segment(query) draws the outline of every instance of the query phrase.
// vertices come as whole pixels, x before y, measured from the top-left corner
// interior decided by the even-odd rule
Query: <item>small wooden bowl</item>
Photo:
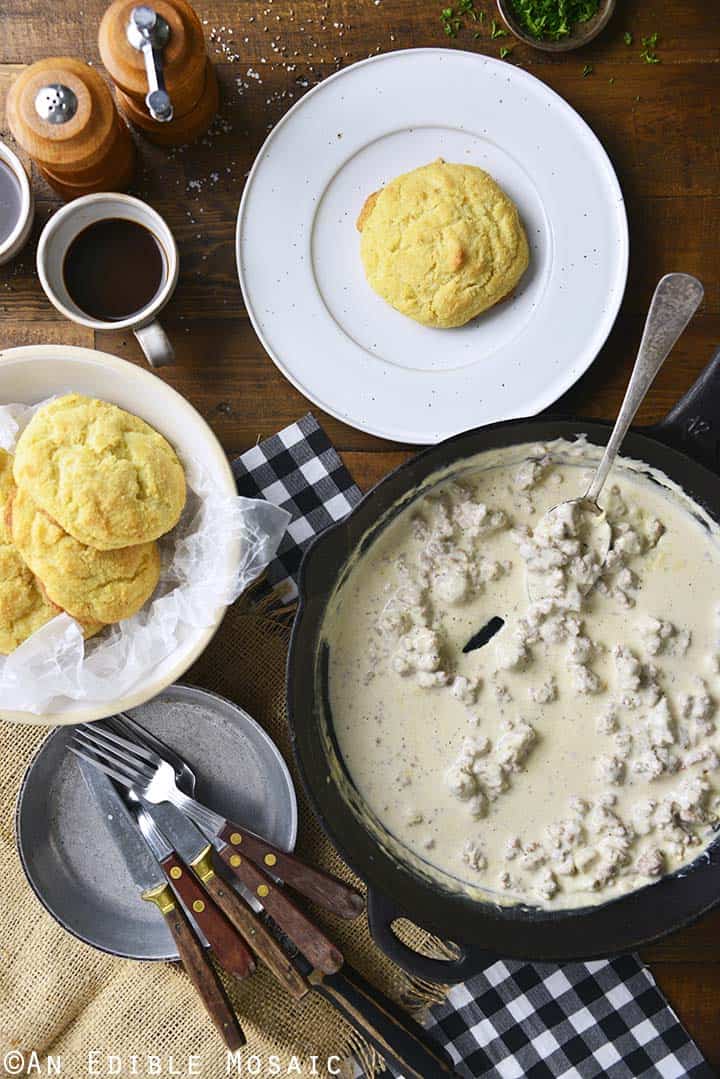
[[[604,29],[614,12],[616,0],[601,0],[597,13],[590,19],[585,22],[577,23],[572,33],[568,36],[557,41],[533,37],[522,28],[514,14],[511,0],[497,0],[497,7],[503,21],[513,35],[530,46],[543,51],[557,53],[570,51],[582,47],[591,41]]]

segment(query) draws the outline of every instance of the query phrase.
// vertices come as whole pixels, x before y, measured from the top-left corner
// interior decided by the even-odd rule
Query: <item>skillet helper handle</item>
[[[160,862],[172,887],[194,919],[207,940],[218,962],[225,971],[239,978],[245,978],[255,970],[255,960],[240,936],[213,900],[203,889],[198,881],[175,852]]]
[[[375,890],[369,890],[368,895],[368,919],[370,932],[374,942],[388,958],[409,975],[426,981],[453,985],[466,980],[496,961],[497,956],[481,946],[471,945],[458,946],[458,956],[444,959],[430,957],[413,950],[398,937],[393,928],[393,922],[405,916],[392,902]]]
[[[340,972],[327,976],[318,971],[312,973],[309,980],[313,988],[343,1014],[353,1027],[362,1033],[386,1061],[395,1065],[405,1079],[424,1079],[458,1075],[444,1052],[415,1021],[393,1002],[372,986],[353,968],[345,964]]]
[[[695,382],[664,419],[647,430],[650,434],[716,472],[720,471],[720,355],[719,348]]]
[[[211,863],[211,858],[207,855],[193,864],[193,870],[200,878],[206,891],[258,957],[262,960],[295,1000],[300,1000],[310,989],[301,973],[297,970],[276,939],[255,913],[224,879],[216,873]]]
[[[209,957],[193,930],[187,917],[180,906],[174,899],[169,886],[165,886],[152,893],[146,893],[143,898],[156,904],[160,910],[175,942],[183,966],[228,1049],[234,1052],[246,1044],[245,1036]]]
[[[246,857],[260,866],[269,868],[273,875],[319,906],[344,919],[353,920],[363,913],[365,905],[362,895],[339,879],[314,867],[268,843],[265,840],[228,821],[226,826],[220,834],[220,839],[231,845],[233,837],[240,836],[240,842],[235,842],[242,850]]]
[[[316,927],[275,881],[243,854],[238,853],[237,847],[231,842],[217,851],[220,857],[236,877],[261,903],[280,928],[313,965],[329,975],[340,969],[344,961],[342,954],[320,929]]]

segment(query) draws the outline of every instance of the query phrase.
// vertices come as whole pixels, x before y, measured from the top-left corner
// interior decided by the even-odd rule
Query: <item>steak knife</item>
[[[296,1001],[312,991],[324,996],[388,1060],[392,1061],[407,1079],[425,1079],[456,1075],[445,1053],[408,1014],[364,979],[346,962],[331,976],[316,968],[300,953],[291,959],[263,920],[213,868],[211,847],[203,833],[177,809],[168,803],[146,804],[145,808],[180,856],[193,870],[233,924]]]
[[[80,762],[80,767],[84,780],[100,809],[109,834],[119,850],[142,899],[155,905],[162,915],[174,940],[183,966],[228,1049],[235,1052],[246,1043],[245,1036],[209,957],[181,907],[177,902],[161,868],[150,852],[124,802],[109,779],[97,769]]]
[[[224,970],[240,979],[246,977],[255,970],[255,962],[243,939],[205,889],[198,877],[191,873],[178,851],[168,842],[167,838],[141,803],[137,803],[132,810],[143,838],[161,867],[173,890],[180,898],[187,910],[191,911],[195,922],[207,940],[215,957]]]
[[[296,1001],[300,999],[309,991],[308,984],[276,939],[251,907],[214,869],[210,844],[200,830],[172,806],[164,803],[157,805],[144,805],[145,810],[168,839],[181,859],[191,868],[205,889],[235,928]]]

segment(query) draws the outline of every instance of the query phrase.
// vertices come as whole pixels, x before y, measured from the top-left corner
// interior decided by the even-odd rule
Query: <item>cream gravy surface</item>
[[[644,885],[695,859],[712,836],[720,814],[720,743],[716,729],[716,702],[720,687],[720,547],[714,522],[670,481],[638,463],[618,461],[601,500],[612,528],[611,552],[600,566],[584,548],[582,520],[565,513],[548,529],[544,511],[583,492],[599,450],[582,440],[513,448],[479,456],[455,477],[442,477],[394,518],[352,567],[329,606],[323,633],[330,643],[329,686],[334,728],[342,756],[361,797],[408,857],[448,884],[500,901],[564,908],[600,902]],[[496,617],[503,625],[484,645],[465,652],[467,643]],[[528,571],[546,582],[539,602],[528,598]]]

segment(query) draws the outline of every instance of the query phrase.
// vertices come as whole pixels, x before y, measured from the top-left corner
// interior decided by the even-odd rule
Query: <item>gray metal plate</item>
[[[139,898],[137,889],[80,772],[78,761],[65,749],[72,736],[72,726],[55,729],[42,744],[26,772],[17,804],[16,834],[21,860],[29,881],[40,901],[58,922],[83,941],[112,954],[143,960],[170,960],[178,958],[172,939],[157,908]],[[175,685],[130,714],[185,757],[197,776],[197,798],[222,815],[240,823],[283,849],[293,850],[297,830],[297,805],[292,781],[282,756],[267,734],[246,712],[224,699],[194,687]]]

